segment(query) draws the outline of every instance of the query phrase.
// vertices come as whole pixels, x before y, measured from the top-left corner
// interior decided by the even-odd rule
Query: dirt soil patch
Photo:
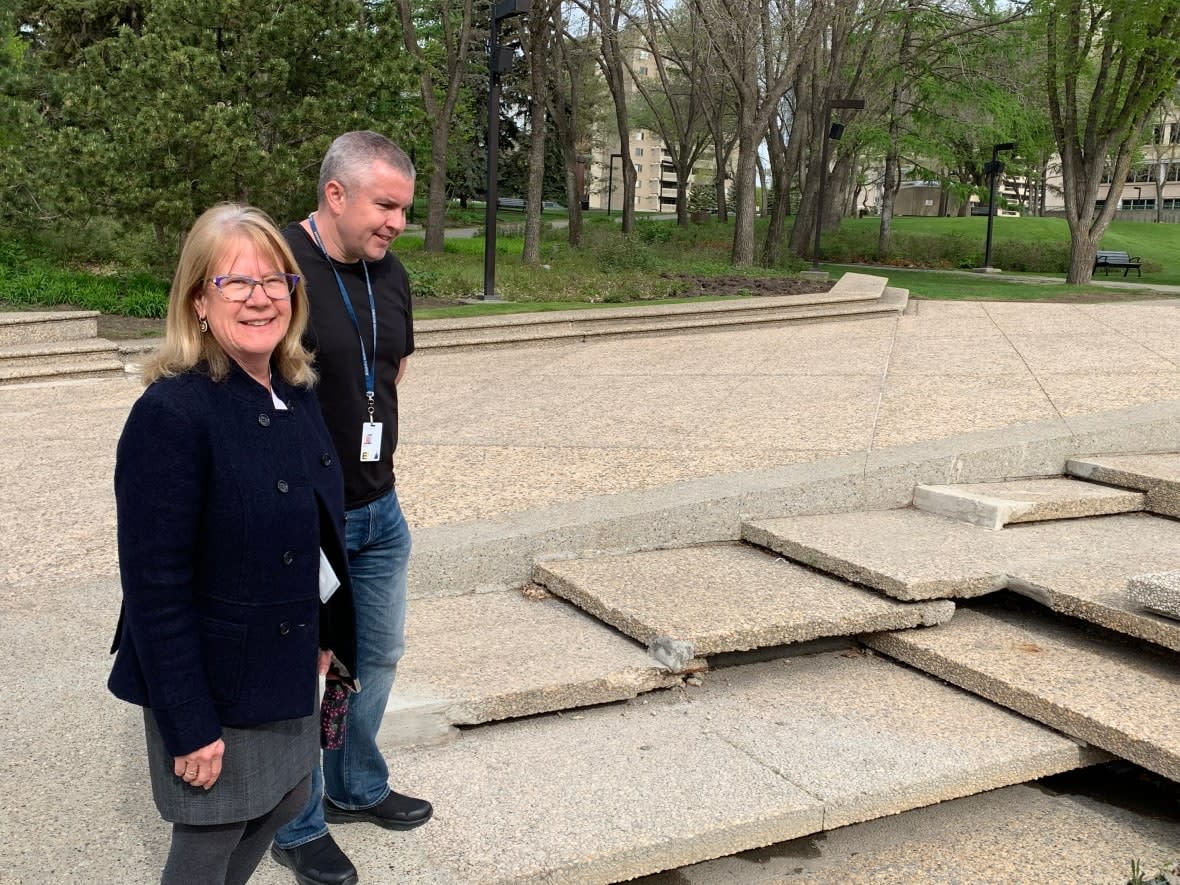
[[[663,274],[665,278],[683,283],[686,288],[676,294],[682,297],[731,295],[781,296],[815,294],[827,292],[835,285],[832,281],[817,281],[794,278],[774,277],[759,278],[742,276],[700,276],[688,274]]]

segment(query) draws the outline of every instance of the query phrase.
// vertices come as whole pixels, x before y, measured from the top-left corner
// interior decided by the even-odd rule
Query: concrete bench
[[[1102,267],[1108,276],[1110,268],[1124,268],[1124,278],[1128,275],[1130,269],[1136,269],[1137,275],[1141,277],[1141,257],[1131,257],[1128,252],[1120,251],[1099,250],[1096,254],[1094,271]]]

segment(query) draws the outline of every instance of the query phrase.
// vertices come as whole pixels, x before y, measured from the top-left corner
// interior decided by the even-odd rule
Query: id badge
[[[383,424],[379,423],[363,423],[362,428],[360,458],[361,462],[370,462],[379,460],[381,448],[382,430]]]

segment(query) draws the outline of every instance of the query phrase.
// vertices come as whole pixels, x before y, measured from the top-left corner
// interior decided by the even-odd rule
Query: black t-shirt
[[[377,351],[374,359],[372,323],[363,262],[330,264],[311,236],[297,223],[291,223],[283,231],[303,275],[310,304],[310,319],[303,343],[315,354],[315,365],[320,377],[316,390],[324,418],[342,464],[345,482],[345,502],[348,510],[364,505],[386,494],[394,485],[393,456],[398,438],[398,406],[395,380],[400,361],[414,351],[411,302],[408,275],[399,260],[390,252],[378,262],[367,262],[377,316]],[[362,423],[369,421],[360,343],[361,335],[375,376],[375,410],[373,420],[382,424],[381,455],[377,461],[360,461]],[[349,296],[360,328],[360,336],[345,307],[332,266],[334,266]]]

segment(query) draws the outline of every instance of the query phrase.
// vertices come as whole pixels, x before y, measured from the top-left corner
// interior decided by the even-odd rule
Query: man
[[[361,690],[349,698],[343,747],[323,752],[322,771],[313,772],[311,801],[300,815],[276,834],[271,856],[293,871],[300,885],[351,885],[358,881],[356,869],[330,835],[326,823],[363,821],[402,831],[426,823],[433,813],[429,802],[391,791],[387,766],[375,742],[404,645],[406,577],[411,541],[394,486],[393,457],[398,435],[397,387],[414,346],[408,275],[388,248],[405,227],[405,210],[414,197],[415,168],[404,152],[385,137],[373,132],[349,132],[334,140],[321,165],[316,212],[283,230],[303,273],[311,307],[307,344],[316,355],[317,395],[345,477],[346,535],[357,622],[357,676]]]

